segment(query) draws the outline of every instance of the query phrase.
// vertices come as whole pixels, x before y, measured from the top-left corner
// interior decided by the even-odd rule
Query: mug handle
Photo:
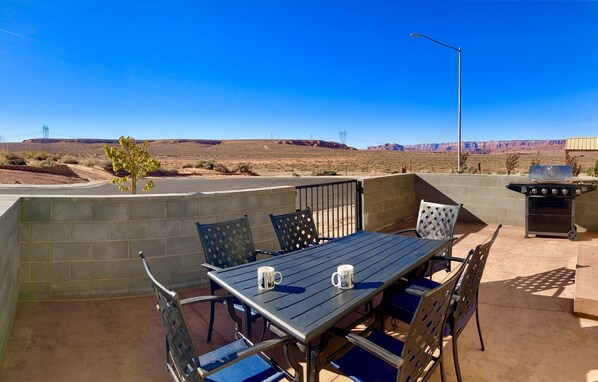
[[[277,285],[281,284],[283,276],[282,276],[281,272],[277,271],[274,274],[274,284]],[[280,279],[277,283],[276,280],[276,275],[279,275],[280,277]]]
[[[338,272],[334,272],[331,277],[331,281],[333,286],[338,287],[340,286],[340,274]],[[338,276],[338,281],[336,284],[335,281],[335,276]]]

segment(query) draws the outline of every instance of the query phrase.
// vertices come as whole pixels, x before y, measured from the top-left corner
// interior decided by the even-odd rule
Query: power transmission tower
[[[45,123],[42,127],[43,135],[43,141],[42,146],[44,151],[47,151],[48,147],[49,132],[49,128]]]
[[[347,134],[346,130],[341,130],[343,131],[339,131],[339,139],[340,143],[345,144],[346,140],[346,136]]]

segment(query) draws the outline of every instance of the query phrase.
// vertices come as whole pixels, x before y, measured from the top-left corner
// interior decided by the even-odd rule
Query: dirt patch
[[[88,181],[77,177],[70,177],[59,175],[12,170],[6,170],[0,169],[0,184],[43,184],[47,185],[58,184],[70,184],[86,182]]]
[[[88,167],[77,165],[69,165],[69,169],[70,167],[78,176],[67,176],[37,172],[1,169],[0,170],[0,184],[41,184],[45,185],[87,183],[93,181],[109,180],[113,176],[101,169]]]

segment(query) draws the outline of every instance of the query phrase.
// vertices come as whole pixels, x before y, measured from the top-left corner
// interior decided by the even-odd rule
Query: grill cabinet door
[[[541,197],[529,197],[528,226],[529,231],[553,233],[567,233],[571,229],[572,223],[572,209],[573,199],[565,198]]]

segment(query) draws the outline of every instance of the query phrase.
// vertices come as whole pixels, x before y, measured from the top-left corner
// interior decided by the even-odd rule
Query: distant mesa
[[[118,144],[118,139],[57,139],[49,138],[47,139],[41,138],[32,139],[24,140],[23,143],[72,143],[95,144]],[[222,141],[218,140],[185,139],[152,139],[148,140],[136,140],[140,142],[147,141],[151,143],[195,143],[205,145],[217,145],[222,143]]]
[[[464,151],[481,154],[486,154],[523,151],[557,151],[565,149],[565,139],[558,140],[515,140],[493,141],[472,141],[462,142]],[[447,142],[445,143],[431,143],[411,145],[402,145],[394,143],[387,143],[383,145],[375,146],[371,146],[366,149],[371,150],[406,151],[433,152],[457,152],[457,142]]]
[[[346,144],[342,144],[337,142],[318,140],[281,140],[276,143],[281,144],[294,145],[303,146],[320,147],[336,149],[341,149],[356,150],[355,148],[347,146]]]

